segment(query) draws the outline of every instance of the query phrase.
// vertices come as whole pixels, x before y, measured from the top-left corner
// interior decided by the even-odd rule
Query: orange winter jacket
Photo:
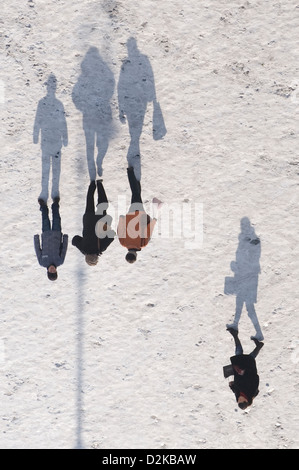
[[[120,243],[129,250],[130,249],[134,249],[138,251],[147,245],[152,235],[152,233],[156,223],[156,219],[152,219],[143,211],[134,211],[136,212],[129,213],[125,216],[120,216],[117,231]]]

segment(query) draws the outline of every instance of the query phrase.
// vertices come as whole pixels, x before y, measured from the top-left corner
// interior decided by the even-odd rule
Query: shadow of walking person
[[[252,322],[256,332],[255,336],[251,338],[263,341],[263,335],[258,320],[254,304],[257,302],[258,277],[260,272],[260,264],[261,246],[260,239],[257,237],[249,219],[245,217],[241,219],[241,231],[238,238],[239,242],[236,254],[236,259],[231,264],[231,269],[234,273],[234,277],[226,277],[225,282],[224,293],[228,295],[236,295],[236,307],[234,319],[232,324],[228,324],[227,328],[238,330],[238,326],[244,304],[245,304],[248,315]]]
[[[114,132],[112,124],[112,112],[110,102],[114,92],[115,84],[114,75],[108,66],[101,57],[96,47],[90,47],[83,60],[81,66],[81,74],[72,91],[72,97],[75,107],[82,112],[83,118],[83,127],[85,135],[87,160],[90,181],[95,181],[97,176],[101,177],[103,172],[102,168],[103,160],[107,152],[110,140],[113,136]],[[95,160],[95,144],[97,148],[97,156]]]
[[[156,98],[155,84],[153,71],[148,57],[139,51],[137,45],[135,38],[131,37],[127,42],[128,57],[123,62],[120,73],[118,84],[118,96],[119,118],[122,123],[128,122],[130,137],[130,142],[127,154],[128,166],[134,168],[136,178],[140,181],[141,177],[141,165],[140,140],[147,106],[149,102],[154,102],[155,115],[161,114]],[[157,138],[162,138],[166,131],[162,134]],[[158,132],[158,128],[154,131]]]
[[[68,145],[68,135],[64,107],[61,101],[58,100],[55,95],[57,86],[57,80],[54,74],[50,74],[46,83],[47,89],[47,95],[39,101],[36,113],[33,132],[33,142],[37,144],[40,137],[42,156],[42,188],[39,198],[46,202],[49,195],[49,186],[50,170],[52,165],[52,186],[51,195],[52,199],[59,198],[59,186],[61,167],[61,148]]]

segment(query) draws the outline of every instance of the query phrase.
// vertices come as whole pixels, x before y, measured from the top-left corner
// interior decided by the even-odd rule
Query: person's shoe
[[[47,204],[45,200],[41,198],[38,198],[38,202],[40,206],[40,208],[47,206]]]
[[[238,335],[238,331],[237,327],[233,324],[229,325],[227,325],[227,331],[231,333],[230,334],[234,337],[237,337]]]
[[[53,198],[53,201],[54,205],[55,203],[59,204],[60,200],[60,198],[61,197],[57,196]]]
[[[261,342],[262,341],[264,340],[264,337],[261,331],[258,331],[255,335],[250,337],[253,340],[257,339],[256,340]]]
[[[253,336],[252,335],[250,339],[253,340],[257,347],[260,349],[264,346],[264,343],[260,341],[260,340]]]

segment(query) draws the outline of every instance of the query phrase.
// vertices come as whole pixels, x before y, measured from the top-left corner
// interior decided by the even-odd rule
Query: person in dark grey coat
[[[82,236],[77,235],[72,238],[72,245],[77,247],[81,253],[85,255],[85,260],[88,265],[94,266],[98,263],[98,258],[108,247],[113,241],[116,235],[115,231],[111,229],[112,217],[107,214],[108,204],[108,200],[103,186],[102,179],[95,181],[91,181],[88,188],[86,202],[86,208],[83,217],[83,229]],[[98,195],[97,207],[95,210],[94,195],[96,188]]]
[[[41,244],[40,241],[40,237],[38,234],[34,236],[34,245],[36,254],[39,264],[47,269],[47,273],[49,280],[55,281],[58,276],[57,271],[57,267],[63,264],[65,259],[68,243],[68,235],[61,233],[61,218],[59,212],[59,199],[57,198],[53,201],[52,208],[52,212],[53,218],[51,227],[49,216],[49,210],[46,202],[39,198],[40,209],[42,214],[42,227]]]
[[[260,350],[265,345],[254,337],[250,338],[255,342],[256,348],[249,354],[243,354],[243,349],[236,329],[229,328],[227,329],[232,335],[235,342],[235,356],[230,357],[231,365],[229,372],[228,370],[229,366],[225,366],[226,372],[225,377],[232,375],[234,376],[234,380],[229,382],[229,386],[235,395],[238,405],[241,409],[245,409],[252,404],[253,400],[259,393],[259,376],[257,372],[256,362],[255,360]]]

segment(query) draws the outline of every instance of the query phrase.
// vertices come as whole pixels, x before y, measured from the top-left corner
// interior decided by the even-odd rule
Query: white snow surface
[[[0,362],[1,402],[0,448],[6,449],[79,448],[92,449],[298,449],[298,299],[299,258],[298,253],[298,139],[299,83],[298,30],[299,4],[294,0],[279,2],[261,1],[135,0],[33,0],[21,2],[13,0],[2,5],[0,91],[1,135],[1,299]],[[93,268],[87,265],[82,254],[70,243],[73,236],[81,233],[86,193],[89,182],[82,115],[72,101],[72,91],[80,75],[82,62],[92,46],[114,74],[115,88],[111,103],[114,132],[103,162],[103,181],[112,208],[120,197],[130,199],[126,157],[130,139],[128,125],[119,121],[117,86],[122,64],[127,55],[127,42],[132,36],[152,67],[157,98],[161,106],[168,134],[161,140],[152,139],[152,102],[148,103],[140,141],[142,194],[147,209],[154,195],[164,202],[159,218],[167,217],[166,206],[203,204],[202,244],[189,249],[183,236],[164,237],[158,225],[151,243],[140,253],[134,266],[124,261],[125,250],[116,239]],[[264,346],[257,359],[261,391],[247,411],[239,409],[221,369],[234,353],[233,339],[226,330],[226,324],[234,319],[235,295],[224,295],[224,279],[232,275],[231,262],[235,260],[241,221],[247,216],[261,242],[260,269],[255,307],[264,338]],[[62,229],[70,238],[65,262],[58,270],[58,280],[51,283],[34,255],[33,235],[41,232],[41,216],[37,200],[41,189],[41,147],[33,142],[33,128],[38,101],[46,95],[46,82],[51,73],[57,78],[56,98],[64,105],[69,144],[63,148],[60,186]],[[247,354],[254,346],[249,337],[256,332],[244,306],[239,325],[240,339]]]

